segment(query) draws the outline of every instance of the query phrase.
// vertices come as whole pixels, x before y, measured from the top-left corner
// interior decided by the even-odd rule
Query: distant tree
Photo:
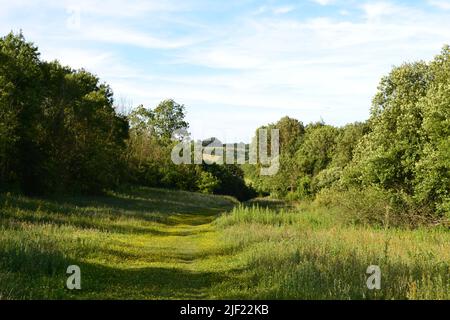
[[[131,128],[137,133],[144,133],[144,132],[148,135],[152,134],[153,125],[154,119],[154,114],[151,109],[146,109],[143,105],[139,105],[136,109],[132,110],[128,116],[129,123]]]
[[[356,146],[357,146],[363,136],[369,132],[369,127],[367,123],[356,122],[356,123],[349,124],[343,127],[338,129],[338,134],[336,137],[336,145],[335,150],[333,155],[332,166],[334,167],[343,168],[349,164],[353,158]]]
[[[302,122],[292,118],[286,116],[282,118],[276,123],[268,127],[268,129],[275,128],[279,130],[280,144],[281,153],[285,154],[294,155],[298,148],[302,138],[305,132],[305,128]]]
[[[271,129],[279,129],[280,158],[280,167],[277,174],[273,176],[260,176],[261,164],[253,165],[244,165],[243,167],[246,173],[246,177],[250,180],[251,185],[262,195],[269,193],[275,196],[283,197],[289,192],[297,189],[297,181],[299,177],[299,172],[294,156],[302,141],[305,131],[303,124],[297,120],[286,116],[280,119],[278,122],[263,126],[257,129],[252,144],[258,144],[258,134],[261,129],[267,130],[268,138],[268,150],[270,150],[271,134]]]
[[[213,137],[206,139],[202,140],[202,146],[205,147],[209,146],[214,147],[222,147],[223,145],[223,144],[219,139],[215,137]]]
[[[235,165],[219,165],[215,164],[209,165],[203,164],[202,170],[211,174],[218,182],[214,189],[214,193],[219,194],[226,195],[230,195],[236,198],[241,201],[248,200],[252,198],[256,195],[254,190],[250,187],[246,185],[244,178],[244,172],[239,166]]]
[[[162,140],[167,141],[172,138],[173,134],[176,130],[184,129],[188,130],[189,126],[185,119],[185,109],[184,105],[181,105],[170,99],[161,102],[152,112],[152,125],[156,135]],[[180,140],[185,136],[181,135]]]
[[[331,163],[335,151],[336,143],[336,138],[339,130],[332,126],[321,124],[314,124],[306,127],[306,132],[302,143],[296,155],[297,162],[301,174],[313,176],[317,174]]]

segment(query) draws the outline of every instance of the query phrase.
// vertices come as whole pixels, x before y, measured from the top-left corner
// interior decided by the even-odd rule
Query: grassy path
[[[6,244],[0,248],[0,254],[4,257],[0,264],[0,279],[9,286],[0,288],[0,298],[85,298],[160,299],[209,298],[209,288],[224,279],[217,267],[221,259],[210,258],[221,254],[220,243],[212,223],[219,213],[231,209],[234,205],[233,201],[222,197],[144,188],[137,188],[131,191],[112,194],[106,197],[69,197],[54,199],[33,199],[16,196],[1,196],[0,201],[2,206],[0,242]],[[70,291],[64,288],[66,279],[65,270],[71,264],[79,265],[82,273],[82,291]]]
[[[146,188],[136,188],[99,197],[86,197],[32,198],[10,195],[0,195],[0,299],[230,299],[234,298],[285,299],[448,299],[450,295],[450,234],[446,228],[392,229],[388,230],[366,226],[340,224],[336,217],[340,214],[329,210],[297,207],[293,210],[284,210],[285,204],[277,202],[257,203],[272,209],[238,208],[229,215],[219,217],[221,213],[231,210],[237,203],[224,197]],[[66,270],[69,265],[77,265],[81,268],[82,290],[66,290]],[[382,290],[370,291],[366,285],[368,265],[379,265],[382,271]]]

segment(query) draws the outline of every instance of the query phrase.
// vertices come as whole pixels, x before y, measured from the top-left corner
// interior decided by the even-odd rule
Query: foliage
[[[172,149],[179,141],[188,139],[188,124],[185,119],[185,107],[171,99],[163,101],[152,110],[140,105],[126,116],[117,114],[113,106],[113,93],[109,86],[100,82],[98,78],[85,70],[73,70],[58,63],[41,61],[37,49],[32,43],[26,42],[22,34],[11,33],[0,40],[0,189],[21,191],[34,194],[68,192],[97,193],[112,189],[124,182],[149,186],[218,193],[233,195],[240,199],[247,199],[253,195],[246,185],[238,167],[210,168],[208,172],[203,165],[174,165],[170,158]]]
[[[217,185],[215,189],[216,194],[228,195],[232,196],[241,201],[249,200],[257,195],[254,192],[251,188],[247,186],[244,180],[244,172],[239,166],[235,165],[220,165],[214,164],[208,165],[204,164],[202,167],[204,171],[208,172],[217,179],[219,183]]]
[[[367,214],[372,216],[374,222],[378,220],[377,207],[384,208],[388,203],[406,224],[416,224],[418,220],[432,222],[441,221],[441,217],[450,216],[450,124],[450,50],[448,46],[430,63],[420,62],[404,64],[393,69],[388,76],[382,78],[373,102],[370,119],[366,122],[350,124],[343,127],[335,127],[319,122],[306,125],[303,130],[296,129],[295,120],[284,118],[277,123],[269,125],[263,128],[280,128],[284,141],[289,137],[289,148],[282,148],[280,170],[277,175],[270,177],[257,177],[257,169],[245,168],[247,176],[260,193],[269,193],[274,197],[294,199],[306,199],[313,198],[322,191],[335,191],[354,205],[361,207],[348,210],[354,212],[356,220],[366,204],[371,210]],[[375,195],[372,199],[366,203],[368,195]]]
[[[190,141],[185,107],[171,99],[163,101],[152,109],[140,105],[125,116],[115,112],[112,89],[89,72],[62,66],[57,62],[41,61],[37,48],[20,34],[11,33],[0,39],[0,189],[22,191],[28,194],[70,192],[97,193],[125,183],[229,195],[241,200],[248,200],[257,194],[294,200],[310,200],[328,190],[347,196],[382,195],[373,197],[372,208],[390,206],[400,215],[410,218],[413,225],[418,215],[427,221],[438,221],[450,216],[450,50],[447,45],[432,62],[407,63],[394,68],[388,75],[382,78],[372,104],[370,119],[366,122],[337,127],[320,122],[305,124],[288,116],[260,128],[269,130],[278,128],[280,135],[280,165],[278,173],[272,176],[260,176],[261,165],[205,165],[174,165],[169,157],[173,148],[179,141]],[[212,138],[202,143],[223,145],[219,140]],[[373,222],[378,220],[375,208]],[[258,142],[256,136],[252,143]]]
[[[361,141],[352,162],[344,172],[342,181],[344,186],[360,186],[364,188],[375,186],[396,194],[400,197],[404,194],[414,202],[414,206],[420,208],[426,207],[435,212],[436,219],[446,214],[445,204],[450,193],[449,129],[448,88],[450,77],[450,52],[447,46],[429,65],[423,62],[403,65],[394,69],[388,77],[383,78],[374,101],[371,118],[369,121],[370,131]]]
[[[198,187],[201,192],[204,193],[210,194],[214,192],[218,186],[220,182],[218,179],[209,172],[202,171],[198,180]]]
[[[184,107],[168,99],[152,110],[140,106],[131,112],[128,117],[131,125],[130,136],[128,143],[128,166],[131,172],[132,182],[137,184],[154,187],[162,187],[193,191],[200,191],[204,193],[212,193],[233,196],[240,200],[247,200],[255,195],[245,183],[242,169],[235,165],[223,165],[189,164],[176,165],[172,163],[170,156],[172,148],[181,140],[188,138],[185,132],[175,137],[168,133],[174,130],[185,129],[189,126],[185,120]],[[209,140],[219,143],[214,137]],[[165,119],[171,119],[165,126]]]
[[[105,187],[117,185],[123,171],[123,153],[128,135],[128,124],[124,117],[117,114],[113,107],[112,91],[108,86],[100,83],[98,78],[82,69],[77,71],[62,66],[57,62],[44,62],[40,60],[37,49],[33,44],[26,42],[22,34],[10,34],[0,40],[0,86],[1,90],[0,103],[0,180],[3,188],[17,186],[26,193],[36,193],[62,191],[99,192]]]

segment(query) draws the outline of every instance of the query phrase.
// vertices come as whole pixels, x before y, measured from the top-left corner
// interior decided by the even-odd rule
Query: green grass
[[[29,198],[15,195],[0,195],[0,299],[241,299],[267,298],[286,299],[359,299],[368,298],[419,299],[450,298],[450,232],[442,228],[409,230],[393,229],[385,230],[337,223],[333,213],[306,206],[301,207],[289,206],[280,201],[258,200],[239,207],[232,198],[146,188],[135,188],[98,197]],[[382,290],[372,292],[366,288],[366,267],[372,264],[380,265],[382,272]],[[82,290],[71,291],[65,288],[67,265],[80,265],[82,276]]]
[[[203,258],[214,253],[212,249],[217,244],[216,234],[210,223],[219,213],[231,208],[235,203],[228,198],[189,193],[143,188],[136,188],[127,192],[113,193],[104,197],[66,197],[51,199],[39,199],[8,195],[3,195],[0,199],[1,208],[0,231],[0,298],[7,299],[49,298],[53,299],[70,298],[176,299],[181,298],[205,298],[206,289],[221,279],[221,275],[211,269],[197,267]],[[66,267],[72,264],[80,266],[82,275],[82,291],[72,291],[65,289]]]
[[[336,214],[310,205],[287,210],[281,209],[277,210],[257,207],[239,207],[215,221],[216,226],[221,230],[223,241],[233,248],[236,261],[240,261],[241,268],[234,272],[241,280],[239,286],[225,282],[215,288],[215,294],[222,298],[299,299],[450,299],[450,232],[443,228],[422,228],[413,230],[397,229],[386,229],[349,225],[337,222]],[[367,276],[366,271],[369,265],[377,265],[381,268],[382,290],[369,290],[366,285]]]

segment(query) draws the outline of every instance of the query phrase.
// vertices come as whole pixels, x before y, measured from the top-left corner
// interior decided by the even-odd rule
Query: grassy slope
[[[144,188],[135,189],[102,197],[68,197],[53,199],[35,199],[5,195],[0,197],[0,298],[142,298],[159,299],[206,298],[450,298],[450,233],[444,229],[396,230],[380,230],[338,224],[331,214],[320,211],[296,209],[288,212],[278,211],[284,208],[283,204],[275,202],[259,203],[273,209],[260,211],[241,208],[216,220],[217,214],[231,209],[235,204],[232,200],[221,197]],[[365,286],[365,270],[369,264],[379,264],[382,269],[382,291],[369,291]],[[82,291],[65,290],[65,270],[70,263],[80,265],[82,274]]]
[[[106,197],[68,197],[51,200],[9,196],[1,196],[0,243],[0,298],[148,298],[155,299],[178,298],[205,298],[206,289],[221,279],[215,269],[201,263],[205,256],[213,254],[218,241],[210,223],[218,213],[229,209],[234,205],[231,200],[221,197],[153,189],[138,188],[129,192],[112,194]],[[69,264],[79,265],[82,273],[82,291],[72,291],[64,290],[66,278],[65,271]]]

